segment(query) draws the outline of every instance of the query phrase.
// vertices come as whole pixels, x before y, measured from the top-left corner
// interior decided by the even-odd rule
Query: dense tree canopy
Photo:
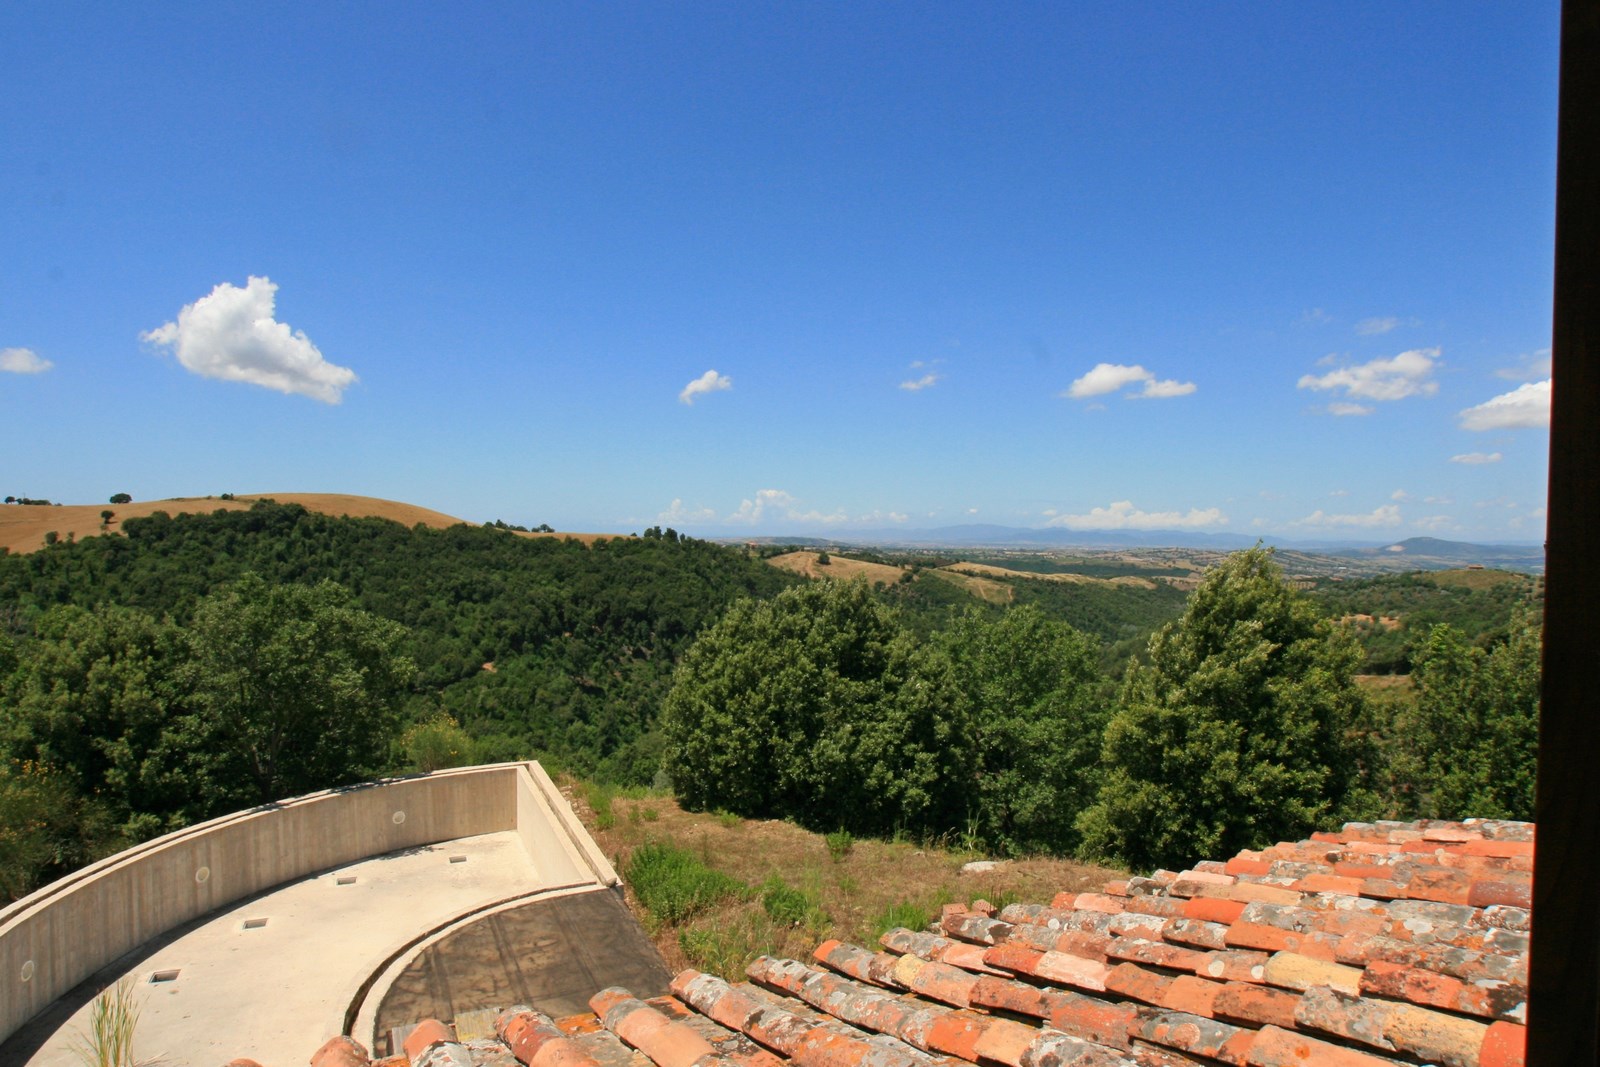
[[[972,759],[965,703],[944,659],[918,643],[863,582],[824,582],[788,589],[767,602],[739,601],[686,652],[663,708],[667,770],[680,800],[693,809],[722,808],[754,817],[789,817],[814,828],[883,833],[896,828],[942,831],[956,826]]]
[[[399,704],[416,668],[402,650],[406,634],[400,625],[352,607],[350,594],[336,583],[273,585],[252,574],[201,603],[191,627],[191,650],[184,669],[191,683],[194,716],[214,750],[237,762],[221,772],[230,782],[245,778],[255,799],[274,799],[365,779],[388,764],[390,744],[397,735]]]
[[[1474,645],[1462,631],[1447,625],[1434,626],[1417,652],[1412,676],[1416,691],[1415,704],[1396,730],[1398,777],[1409,785],[1416,815],[1438,818],[1470,817],[1532,819],[1538,724],[1541,634],[1537,617],[1528,611],[1515,620],[1506,638],[1487,649]]]
[[[1150,665],[1129,669],[1118,709],[1105,730],[1098,801],[1079,821],[1088,851],[1140,867],[1218,856],[1298,836],[1336,820],[1361,802],[1359,754],[1348,733],[1363,700],[1352,679],[1360,655],[1353,642],[1286,584],[1268,549],[1258,548],[1232,556],[1211,571],[1191,597],[1184,615],[1150,639]]]
[[[974,835],[992,848],[1012,852],[1071,852],[1076,844],[1075,819],[1094,797],[1093,767],[1098,758],[1105,717],[1095,641],[1064,624],[1050,620],[1036,607],[1023,605],[996,617],[970,610],[940,636],[939,646],[949,660],[970,712],[970,744],[977,762],[967,805]]]

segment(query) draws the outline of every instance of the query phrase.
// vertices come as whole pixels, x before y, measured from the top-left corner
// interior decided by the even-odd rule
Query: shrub
[[[931,922],[934,912],[926,905],[910,901],[902,901],[888,907],[872,920],[873,938],[877,939],[890,930],[902,927],[913,930],[923,930]]]
[[[748,887],[738,880],[709,868],[691,852],[666,843],[649,842],[636,849],[628,861],[625,876],[642,906],[661,922],[679,924],[721,902],[742,897],[748,893]]]

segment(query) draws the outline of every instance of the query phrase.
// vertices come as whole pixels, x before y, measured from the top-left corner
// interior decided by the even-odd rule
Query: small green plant
[[[855,840],[853,836],[848,830],[841,829],[825,835],[825,840],[830,856],[835,863],[841,862],[850,852]]]
[[[921,930],[929,924],[933,913],[926,905],[910,901],[903,901],[889,906],[872,920],[873,938],[877,939],[890,929],[903,927],[913,930]]]
[[[748,886],[736,879],[710,868],[691,852],[666,843],[648,842],[634,851],[627,865],[625,877],[641,904],[653,917],[662,922],[676,924],[681,923],[725,900],[742,898],[749,893]]]
[[[125,978],[97,995],[91,1006],[88,1030],[76,1033],[73,1042],[73,1050],[85,1067],[139,1067],[140,1063],[134,1055],[134,1038],[142,1009],[136,998],[133,978]]]
[[[745,969],[749,962],[760,955],[771,955],[780,952],[780,939],[774,926],[758,913],[751,913],[729,922],[720,922],[705,926],[691,926],[680,929],[678,937],[679,946],[692,966],[730,981],[743,981]]]
[[[611,830],[616,824],[616,817],[614,809],[615,791],[607,786],[593,782],[584,784],[585,798],[595,815],[595,824],[597,829],[603,831]]]
[[[720,825],[725,828],[731,829],[739,825],[741,818],[737,814],[724,810],[720,810],[715,813]]]
[[[803,891],[793,888],[776,875],[772,875],[761,888],[761,900],[763,908],[767,915],[776,922],[788,925],[797,925],[805,919],[812,906],[811,902]]]

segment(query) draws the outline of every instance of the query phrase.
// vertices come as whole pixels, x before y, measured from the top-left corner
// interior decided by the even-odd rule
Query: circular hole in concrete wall
[[[197,884],[205,884],[211,876],[211,872],[208,866],[202,866],[195,872],[195,880]]]
[[[35,970],[35,962],[31,959],[24,962],[21,966],[19,974],[19,978],[21,982],[29,982],[33,977]]]
[[[393,823],[397,826],[403,824],[406,820],[406,813],[403,811],[394,811],[392,818]]]

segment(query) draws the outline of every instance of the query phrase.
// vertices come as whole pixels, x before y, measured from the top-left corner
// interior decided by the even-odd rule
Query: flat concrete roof
[[[136,1056],[172,1067],[212,1067],[241,1056],[275,1067],[303,1064],[325,1040],[343,1031],[345,1012],[366,981],[417,938],[462,914],[542,889],[537,873],[516,833],[508,831],[450,841],[370,858],[273,889],[247,901],[228,906],[118,960],[26,1025],[0,1048],[0,1067],[81,1067],[72,1039],[87,1028],[93,993],[121,978],[132,980],[142,1012],[135,1040]]]

